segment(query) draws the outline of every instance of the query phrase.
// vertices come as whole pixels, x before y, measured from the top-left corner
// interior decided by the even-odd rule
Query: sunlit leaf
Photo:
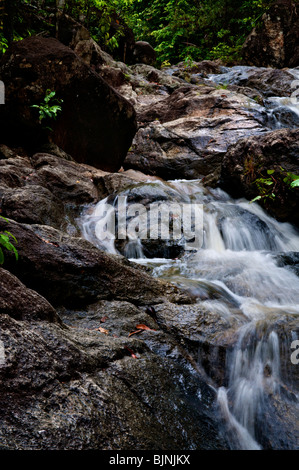
[[[294,180],[291,184],[291,186],[292,188],[299,187],[299,179]]]
[[[144,330],[138,329],[140,330],[132,331],[128,336],[130,337],[135,334],[143,333],[141,332]]]
[[[100,331],[100,332],[108,335],[109,333],[109,331],[108,330],[101,327],[98,327],[97,330]]]
[[[137,326],[136,324],[136,328],[140,330],[146,330],[157,331],[155,330],[154,330],[146,325],[142,324],[138,324]]]

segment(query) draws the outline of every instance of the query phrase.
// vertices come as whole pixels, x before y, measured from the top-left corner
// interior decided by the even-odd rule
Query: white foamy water
[[[283,254],[299,253],[299,232],[292,225],[274,220],[259,205],[243,200],[234,200],[220,189],[207,189],[198,181],[177,180],[157,183],[161,191],[177,201],[203,204],[202,245],[200,249],[187,253],[178,259],[167,259],[160,256],[148,260],[144,254],[144,242],[137,233],[132,233],[119,244],[114,233],[119,221],[115,221],[115,209],[120,195],[125,196],[125,206],[129,210],[128,191],[101,201],[81,218],[82,235],[97,247],[114,254],[119,253],[120,245],[124,255],[138,263],[152,267],[154,275],[185,287],[200,297],[202,291],[207,298],[210,292],[216,293],[218,297],[201,300],[202,307],[228,320],[242,313],[242,320],[237,335],[237,342],[227,356],[226,383],[218,388],[217,397],[219,412],[232,448],[236,449],[257,450],[262,448],[261,439],[265,441],[269,408],[275,396],[287,407],[290,399],[299,419],[299,392],[293,388],[291,378],[286,386],[288,363],[291,355],[290,344],[299,335],[299,278],[294,271],[280,260]],[[294,127],[299,125],[299,104],[296,97],[272,97],[266,99],[263,107],[251,100],[247,100],[248,108],[264,115],[266,124],[269,128]],[[239,67],[224,68],[222,74],[210,75],[210,79],[217,83],[244,85],[254,68]],[[107,205],[106,216],[108,239],[102,240],[102,225],[103,206]],[[288,70],[294,77],[294,92],[299,84],[299,69]],[[147,183],[142,189],[147,193]]]

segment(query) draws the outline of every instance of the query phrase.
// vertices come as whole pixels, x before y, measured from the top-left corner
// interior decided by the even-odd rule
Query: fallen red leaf
[[[125,346],[125,349],[129,352],[132,357],[132,358],[137,359],[138,359],[137,357],[132,350],[133,349],[128,348],[130,347]]]
[[[141,333],[142,331],[140,328],[139,330],[133,331],[128,335],[129,337],[135,334]]]
[[[101,327],[100,327],[96,329],[102,333],[107,334],[109,333],[108,330],[105,329]]]
[[[136,324],[136,328],[140,330],[144,330],[157,331],[151,328],[146,325],[142,324],[138,324],[137,326]]]

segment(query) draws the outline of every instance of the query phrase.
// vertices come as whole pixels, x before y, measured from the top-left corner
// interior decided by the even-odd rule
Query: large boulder
[[[285,67],[295,67],[299,65],[299,10],[298,3],[291,0],[279,0],[263,15],[261,24],[255,28],[247,38],[243,47],[243,58],[247,65],[268,66],[280,68]]]
[[[133,51],[133,57],[134,63],[141,63],[149,65],[153,65],[155,63],[156,59],[156,53],[154,49],[148,42],[144,41],[137,41],[134,46]]]
[[[46,321],[58,323],[62,323],[61,322],[55,310],[46,300],[34,291],[29,289],[10,273],[2,268],[0,268],[0,315],[8,315],[16,320],[39,321]]]
[[[216,393],[204,383],[197,372],[183,356],[177,343],[154,323],[149,316],[132,304],[120,302],[106,302],[89,309],[84,322],[82,312],[65,312],[65,318],[70,320],[70,327],[49,321],[16,319],[8,312],[0,315],[1,362],[0,367],[0,410],[1,414],[0,445],[1,450],[121,450],[225,449],[229,446],[221,436],[214,407]],[[143,332],[142,337],[128,337],[128,333],[138,323],[144,323],[156,330]],[[104,314],[111,322],[105,332],[97,330]],[[0,305],[6,292],[0,289]],[[82,322],[73,321],[81,316]]]
[[[118,170],[121,166],[136,130],[135,113],[133,106],[125,99],[118,94],[95,72],[82,61],[72,50],[53,38],[32,37],[22,41],[14,43],[2,59],[0,66],[0,78],[6,85],[6,105],[0,108],[0,123],[3,134],[3,143],[26,145],[31,148],[42,142],[48,133],[39,122],[37,109],[31,106],[43,103],[47,88],[56,91],[56,98],[63,99],[62,112],[57,121],[51,120],[50,125],[54,130],[50,134],[51,140],[79,162],[83,162],[108,171]]]
[[[0,148],[0,208],[2,215],[19,222],[50,225],[56,228],[64,228],[68,225],[74,225],[74,220],[78,215],[83,205],[97,202],[103,195],[100,187],[97,183],[100,178],[107,174],[106,172],[62,158],[63,152],[56,148],[56,156],[43,152],[37,153],[30,157],[17,149],[12,149],[2,144]],[[49,145],[49,151],[53,151],[53,147]]]
[[[119,256],[108,254],[96,248],[88,242],[79,238],[69,236],[53,228],[39,225],[25,225],[11,221],[7,223],[0,218],[0,231],[8,230],[16,237],[19,256],[18,262],[9,252],[5,252],[5,266],[30,288],[34,289],[54,305],[84,305],[98,299],[118,299],[127,300],[139,305],[160,303],[165,299],[183,301],[187,303],[194,301],[191,297],[170,284],[155,279],[142,269]]]
[[[275,171],[272,175],[273,179],[273,184],[269,188],[276,194],[274,199],[268,197],[264,198],[260,201],[272,215],[282,221],[289,221],[299,226],[298,206],[299,202],[298,188],[291,189],[283,180],[288,172],[299,176],[299,129],[285,129],[270,132],[262,136],[255,136],[240,140],[236,145],[230,147],[223,160],[221,174],[221,187],[235,197],[244,197],[252,199],[260,195],[261,191],[256,183],[257,179],[262,178],[266,179],[272,177],[266,171]]]
[[[220,168],[222,159],[230,144],[237,142],[242,137],[265,132],[259,108],[255,101],[251,101],[245,96],[226,89],[217,89],[212,85],[199,87],[184,86],[177,89],[165,99],[149,103],[141,108],[138,113],[139,129],[134,139],[133,144],[124,162],[124,169],[132,168],[167,179],[193,179],[214,174],[216,181]]]

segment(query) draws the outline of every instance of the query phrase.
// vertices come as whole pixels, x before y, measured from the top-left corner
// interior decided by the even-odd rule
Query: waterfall
[[[153,275],[177,282],[177,272],[180,272],[180,285],[190,286],[189,282],[212,288],[218,291],[220,297],[214,307],[227,318],[235,313],[228,307],[227,301],[238,306],[247,321],[239,330],[237,343],[227,355],[227,383],[219,387],[217,394],[218,407],[232,448],[241,449],[261,449],[260,437],[264,431],[263,423],[265,410],[269,403],[269,394],[280,394],[282,380],[281,369],[281,351],[287,347],[284,339],[279,337],[277,327],[288,315],[295,319],[298,326],[299,306],[299,278],[288,268],[280,265],[277,261],[277,256],[282,253],[299,252],[299,233],[291,224],[278,222],[268,215],[259,205],[243,200],[234,200],[220,189],[208,190],[201,185],[200,181],[179,180],[158,184],[166,191],[172,188],[183,202],[187,200],[203,204],[204,211],[203,222],[203,243],[200,249],[182,256],[179,260],[155,259],[145,259],[143,248],[144,240],[136,233],[121,241],[124,245],[123,254],[137,262],[153,266]],[[100,201],[92,211],[81,217],[81,224],[83,236],[100,248],[113,253],[119,253],[117,237],[118,221],[116,215],[117,202],[121,197],[128,215],[128,196],[120,193],[116,197]],[[107,240],[98,239],[99,227],[103,227],[103,216],[105,220],[105,231],[111,235]],[[288,344],[297,335],[293,332]],[[147,187],[151,183],[144,183],[143,190]],[[132,213],[128,220],[132,222]]]
[[[292,350],[291,345],[299,336],[299,278],[290,266],[285,266],[280,259],[282,254],[299,253],[299,231],[289,223],[281,223],[272,218],[258,205],[242,199],[235,200],[220,189],[205,188],[199,180],[177,180],[157,183],[161,192],[157,196],[157,201],[166,195],[180,203],[198,203],[203,207],[202,245],[196,250],[168,259],[159,255],[150,259],[145,256],[145,240],[137,230],[119,240],[116,234],[120,224],[116,207],[122,197],[124,213],[122,222],[134,221],[134,215],[129,215],[130,204],[134,201],[134,187],[101,201],[94,207],[87,210],[80,220],[82,235],[94,245],[111,253],[121,253],[138,263],[152,267],[153,275],[187,287],[200,296],[201,292],[217,291],[217,303],[212,299],[202,301],[202,306],[208,307],[227,319],[235,316],[236,305],[242,315],[242,325],[238,327],[235,344],[227,352],[225,381],[218,387],[217,398],[219,414],[232,449],[261,449],[267,440],[269,409],[275,409],[274,401],[278,399],[287,407],[291,403],[299,419],[299,395],[294,385],[295,381],[289,374]],[[249,99],[249,105],[265,116],[270,128],[293,127],[299,124],[299,108],[292,98],[270,97],[262,106]],[[211,75],[210,79],[219,83],[245,84],[251,67],[238,67],[223,70],[223,74]],[[142,183],[142,195],[150,194],[149,200],[155,196],[152,182]],[[99,229],[103,230],[103,217],[105,221],[105,231],[109,236],[104,241]],[[293,71],[295,79],[299,71]]]

